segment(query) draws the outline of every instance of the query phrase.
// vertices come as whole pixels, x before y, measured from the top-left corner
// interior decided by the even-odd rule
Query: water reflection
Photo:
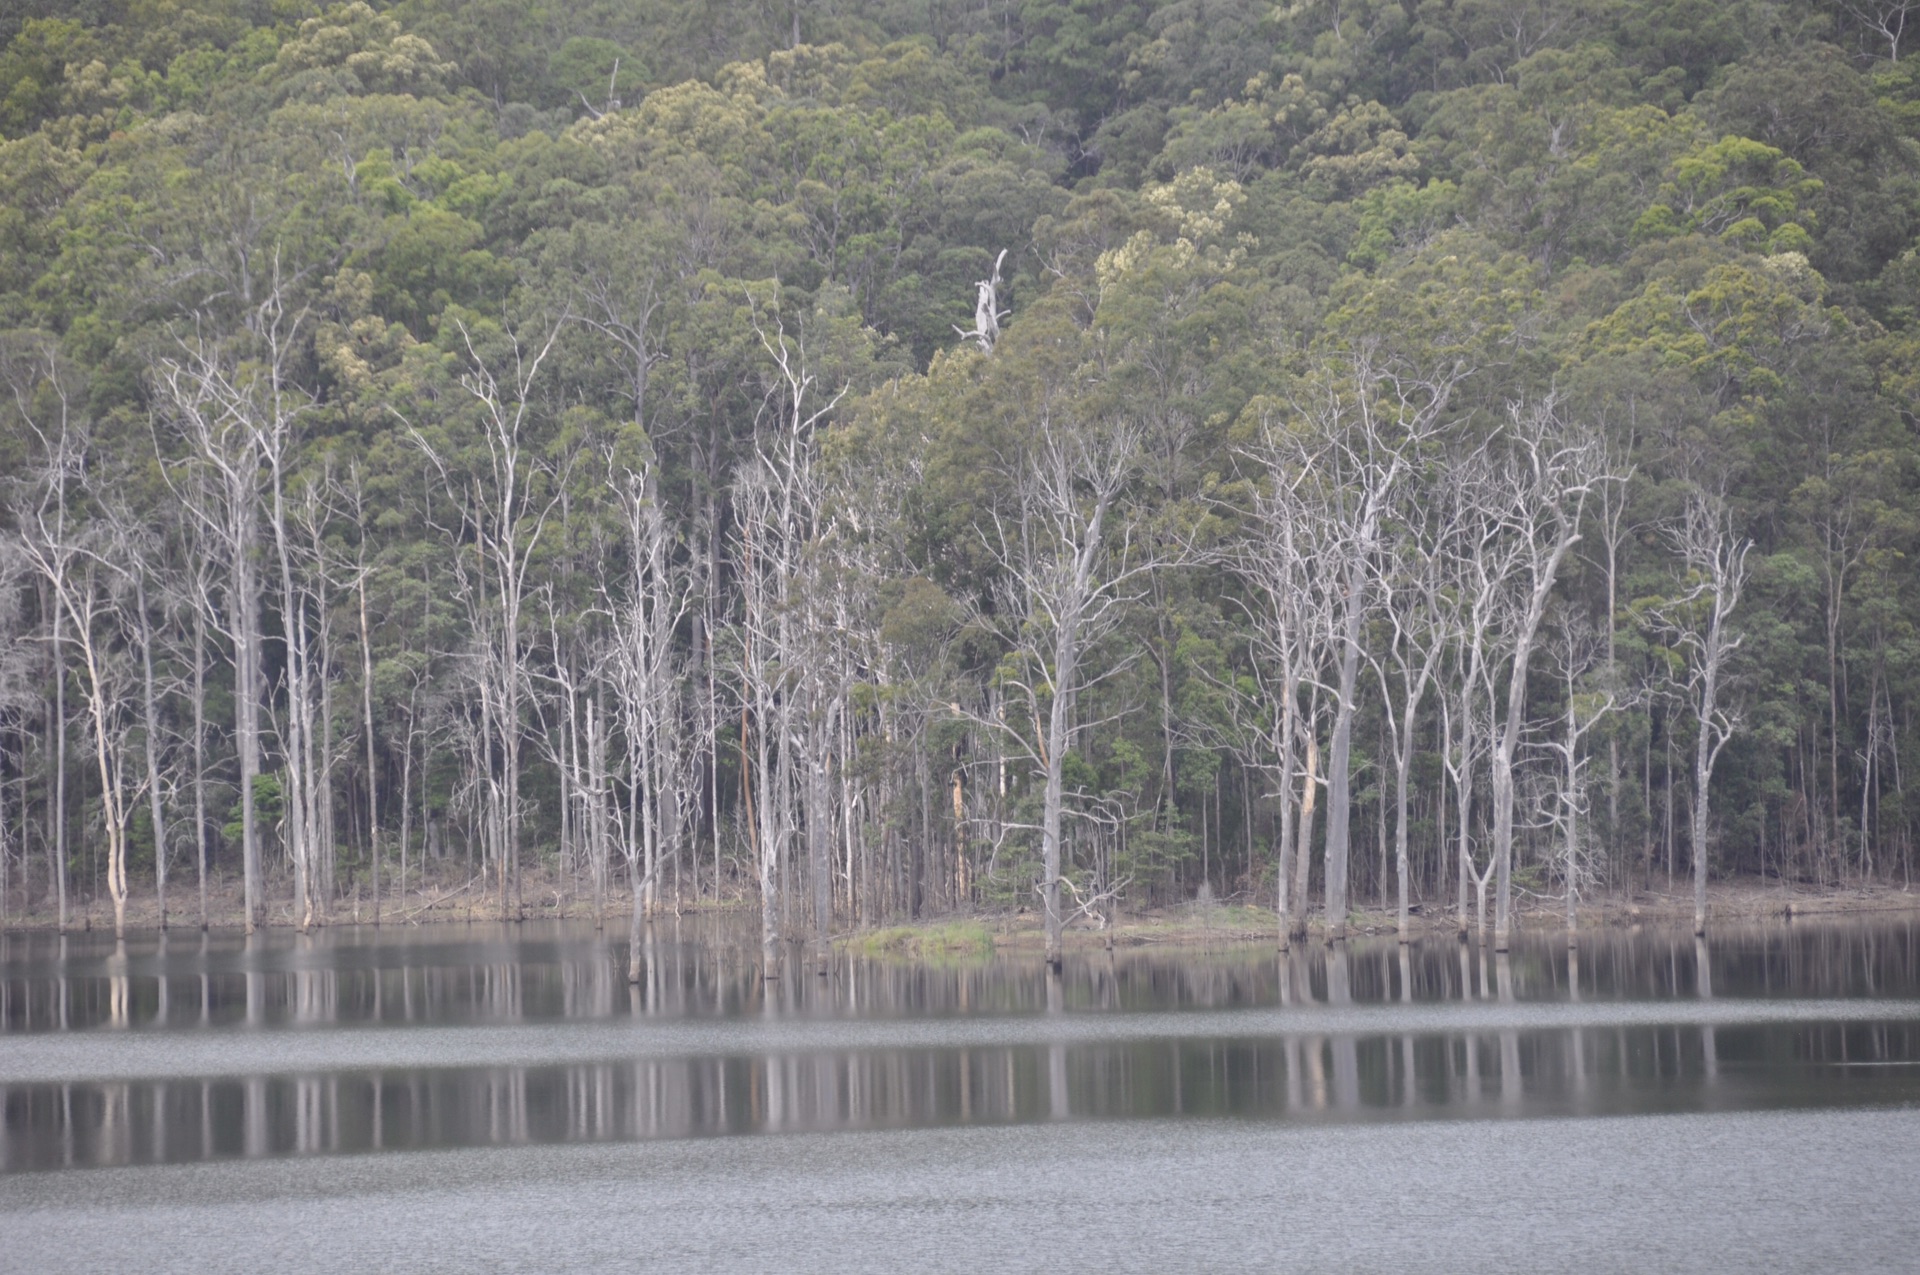
[[[1196,1115],[1272,1119],[1384,1119],[1613,1114],[1920,1101],[1920,1023],[1737,1027],[1688,1026],[1396,1035],[1304,1034],[1265,1039],[1202,1039],[931,1050],[888,1050],[610,1061],[593,1064],[65,1084],[0,1085],[6,1127],[0,1139],[0,1172],[235,1157],[852,1129]]]
[[[117,942],[86,936],[0,936],[0,1172],[225,1158],[806,1131],[1183,1116],[1342,1121],[1606,1114],[1920,1102],[1920,949],[1911,925],[1779,929],[1722,935],[1588,934],[1574,950],[1546,934],[1505,954],[1450,941],[1257,947],[1224,951],[1112,950],[1071,957],[1060,972],[1023,953],[949,964],[839,959],[824,979],[799,959],[771,979],[749,929],[665,924],[643,934],[638,981],[628,982],[626,944],[571,926],[237,936],[168,935]]]
[[[117,1029],[529,1022],[638,1015],[686,1017],[833,1016],[857,1018],[1262,1007],[1318,1001],[1342,1004],[1682,1000],[1694,999],[1920,997],[1920,945],[1913,925],[1797,927],[1716,934],[1710,944],[1683,933],[1588,932],[1571,951],[1554,935],[1522,937],[1508,955],[1442,938],[1404,947],[1391,941],[1296,948],[1278,965],[1263,945],[1210,953],[1144,948],[1069,957],[1058,990],[1049,989],[1038,960],[1022,953],[944,965],[839,958],[829,978],[764,978],[761,953],[724,920],[653,927],[643,941],[640,983],[626,983],[627,947],[581,926],[453,927],[417,932],[344,928],[307,935],[166,936],[115,943],[90,936],[0,935],[0,1033]]]

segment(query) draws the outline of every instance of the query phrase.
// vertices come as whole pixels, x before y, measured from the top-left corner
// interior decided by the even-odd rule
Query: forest
[[[976,910],[1039,914],[1056,960],[1063,929],[1192,899],[1237,899],[1338,938],[1358,910],[1455,918],[1504,950],[1515,913],[1687,882],[1703,928],[1709,879],[1906,885],[1920,803],[1904,793],[1920,687],[1920,122],[1915,0],[353,0],[6,0],[0,40],[0,924],[93,919],[311,925],[460,901],[494,916],[751,903],[768,940]]]

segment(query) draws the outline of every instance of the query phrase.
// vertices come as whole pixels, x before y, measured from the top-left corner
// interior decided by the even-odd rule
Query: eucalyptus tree
[[[739,671],[743,712],[743,764],[747,763],[744,735],[753,736],[749,795],[743,794],[759,880],[766,976],[777,973],[777,945],[788,902],[782,890],[798,820],[794,804],[796,779],[811,760],[798,755],[819,740],[806,738],[801,717],[804,667],[809,655],[803,609],[811,546],[820,529],[825,493],[818,434],[848,391],[846,384],[822,386],[824,322],[802,321],[791,330],[777,309],[748,294],[745,315],[762,349],[763,394],[752,453],[736,474],[733,490],[737,539],[733,552],[741,604]]]
[[[5,925],[9,917],[14,867],[17,860],[22,895],[27,896],[28,878],[26,792],[27,767],[26,726],[27,711],[35,696],[35,666],[33,633],[25,604],[29,567],[20,548],[8,539],[0,539],[0,927]],[[10,804],[9,788],[16,786],[22,798],[17,815]],[[7,772],[10,764],[17,778],[10,780]]]
[[[208,803],[207,713],[209,660],[209,615],[216,610],[215,594],[221,566],[213,556],[195,552],[200,541],[191,517],[186,519],[185,535],[191,562],[182,580],[182,603],[192,615],[190,706],[192,720],[190,743],[192,774],[196,877],[199,919],[203,932],[209,927],[207,883],[209,853],[208,836]]]
[[[136,691],[131,656],[132,640],[124,627],[130,577],[108,519],[100,514],[101,493],[123,480],[123,475],[100,472],[106,461],[82,422],[63,419],[59,433],[42,437],[43,463],[17,514],[21,529],[18,543],[27,562],[46,584],[52,603],[67,624],[89,723],[89,739],[99,787],[100,814],[106,850],[105,878],[113,909],[116,938],[124,938],[128,892],[128,824],[141,787],[130,775]]]
[[[1747,581],[1751,541],[1737,534],[1724,500],[1697,487],[1690,493],[1683,518],[1669,533],[1687,574],[1685,591],[1659,608],[1674,645],[1684,659],[1686,700],[1695,726],[1691,830],[1695,935],[1705,934],[1707,911],[1706,889],[1709,855],[1711,779],[1718,759],[1739,725],[1738,714],[1728,709],[1723,699],[1729,664],[1743,639],[1730,623]]]
[[[381,922],[381,882],[382,850],[380,833],[379,774],[374,706],[374,666],[372,630],[368,602],[368,581],[375,568],[368,554],[372,538],[364,467],[355,461],[331,482],[331,498],[337,501],[345,524],[356,530],[348,586],[356,604],[358,643],[360,655],[361,726],[365,753],[366,818],[374,925]]]
[[[195,592],[208,623],[224,631],[233,651],[236,747],[239,755],[245,926],[251,933],[264,907],[256,781],[262,772],[261,711],[265,695],[261,611],[264,587],[258,568],[269,447],[277,454],[287,446],[297,421],[313,404],[294,374],[301,347],[302,315],[288,312],[288,298],[278,288],[253,312],[250,331],[225,341],[198,334],[180,339],[177,353],[158,357],[151,367],[156,437],[167,436],[159,449],[170,486],[197,525],[201,541],[225,564],[224,605],[216,616],[212,591]]]
[[[796,668],[800,712],[795,741],[804,760],[800,797],[806,831],[807,872],[811,889],[811,910],[818,973],[828,974],[827,951],[833,916],[833,846],[836,824],[848,816],[846,809],[836,809],[831,781],[846,717],[851,683],[848,634],[841,622],[850,616],[843,580],[832,561],[833,517],[830,498],[823,495],[821,512],[804,560],[798,599],[802,657]]]
[[[1318,777],[1313,715],[1301,713],[1302,691],[1316,675],[1325,650],[1327,625],[1319,610],[1326,596],[1308,583],[1314,570],[1312,508],[1303,491],[1309,476],[1285,430],[1269,410],[1262,413],[1260,434],[1242,454],[1253,468],[1245,531],[1220,552],[1252,592],[1246,607],[1255,702],[1247,707],[1259,739],[1259,756],[1274,775],[1279,801],[1276,911],[1283,950],[1306,916],[1305,873]],[[1305,776],[1298,802],[1293,794],[1297,773]],[[1300,772],[1303,745],[1308,761]]]
[[[1495,950],[1507,950],[1511,928],[1516,766],[1525,728],[1528,686],[1534,650],[1566,557],[1581,538],[1585,504],[1600,484],[1619,480],[1608,469],[1606,451],[1595,432],[1568,419],[1558,398],[1552,395],[1512,405],[1497,482],[1493,515],[1501,537],[1513,545],[1510,606],[1498,638],[1498,653],[1506,671],[1504,697],[1496,702],[1489,755],[1496,885]]]
[[[299,497],[289,491],[297,444],[291,412],[257,419],[253,431],[254,446],[264,462],[266,481],[266,531],[278,582],[277,615],[281,638],[284,718],[276,714],[276,733],[281,745],[284,841],[294,870],[296,906],[303,933],[325,915],[325,820],[330,814],[322,771],[326,759],[316,745],[320,696],[328,674],[316,650],[316,629],[326,623],[310,580],[317,568],[307,542],[317,537],[320,519],[310,504],[304,509],[294,506]],[[314,490],[303,482],[301,495],[311,502]]]
[[[1128,655],[1096,662],[1095,653],[1144,593],[1149,573],[1168,566],[1167,554],[1143,548],[1122,500],[1140,461],[1141,432],[1127,418],[1085,414],[1085,405],[1051,394],[1037,406],[1031,435],[1012,459],[1016,503],[1009,513],[995,517],[988,548],[1003,576],[991,619],[1012,652],[1003,680],[1024,702],[1026,723],[990,722],[1043,776],[1041,893],[1046,925],[1046,961],[1057,969],[1061,961],[1063,918],[1061,903],[1066,760],[1078,733],[1092,724],[1076,718],[1079,698],[1132,663]]]
[[[1397,909],[1395,926],[1401,943],[1410,943],[1409,858],[1410,787],[1418,742],[1421,707],[1442,666],[1449,645],[1450,575],[1448,567],[1461,526],[1448,518],[1445,503],[1429,500],[1424,491],[1410,490],[1400,501],[1387,531],[1388,545],[1373,563],[1384,652],[1370,649],[1368,658],[1380,687],[1394,773],[1394,853]]]
[[[159,929],[168,927],[167,878],[170,854],[162,777],[163,737],[160,722],[160,704],[165,692],[155,676],[154,651],[161,643],[161,632],[154,619],[153,603],[167,601],[169,591],[164,587],[165,551],[150,528],[140,527],[127,509],[116,504],[109,515],[115,556],[123,563],[133,591],[129,613],[132,643],[139,650],[141,697],[141,742],[155,859],[155,887]]]
[[[308,312],[299,305],[294,282],[274,275],[266,298],[247,314],[244,329],[225,340],[196,335],[178,342],[179,355],[161,357],[152,367],[157,426],[184,445],[184,454],[163,443],[159,447],[168,480],[228,565],[225,626],[234,651],[244,857],[254,886],[246,903],[251,925],[260,905],[255,780],[261,773],[261,710],[270,711],[280,747],[284,845],[295,875],[296,903],[303,929],[324,918],[331,864],[331,800],[327,789],[329,680],[322,648],[326,618],[318,548],[325,521],[318,488],[297,473],[302,426],[317,404],[299,373],[310,334]],[[284,693],[278,714],[264,674],[262,609],[268,591],[255,556],[265,553],[273,573]]]
[[[469,667],[480,701],[472,751],[474,792],[482,801],[483,824],[502,917],[523,915],[520,880],[522,755],[531,632],[527,620],[542,543],[560,501],[563,459],[544,447],[539,433],[546,420],[546,404],[538,398],[544,367],[569,319],[564,310],[520,329],[509,324],[472,325],[452,318],[463,365],[457,379],[467,410],[450,409],[431,422],[412,426],[412,436],[438,478],[459,522],[440,529],[461,547],[452,563],[474,644]]]
[[[1317,568],[1307,573],[1305,585],[1323,596],[1316,610],[1325,625],[1330,667],[1323,681],[1333,705],[1327,764],[1328,815],[1325,842],[1325,925],[1328,939],[1343,938],[1347,921],[1351,814],[1352,729],[1360,705],[1359,669],[1369,657],[1369,626],[1380,605],[1379,590],[1390,530],[1411,497],[1407,489],[1414,468],[1440,428],[1455,386],[1468,372],[1459,362],[1423,375],[1395,366],[1399,361],[1373,341],[1328,359],[1294,394],[1283,443],[1290,452],[1287,463],[1310,475],[1300,489],[1308,502],[1304,522],[1307,550]]]
[[[0,373],[5,375],[15,421],[25,443],[29,437],[40,457],[36,482],[16,480],[12,494],[14,526],[45,525],[47,499],[52,499],[52,524],[41,533],[50,550],[41,558],[29,553],[25,538],[11,543],[29,572],[44,582],[40,609],[45,612],[52,689],[48,705],[51,774],[49,786],[48,889],[56,901],[58,930],[64,932],[68,923],[68,732],[66,644],[67,608],[58,601],[59,583],[45,580],[46,566],[65,570],[74,559],[64,547],[69,543],[69,490],[87,432],[74,372],[49,334],[25,330],[0,337]]]
[[[1602,646],[1590,627],[1570,613],[1560,616],[1556,642],[1550,651],[1565,699],[1556,734],[1545,739],[1543,748],[1559,762],[1558,784],[1549,803],[1548,823],[1558,831],[1561,844],[1560,858],[1565,890],[1564,911],[1568,947],[1577,945],[1577,909],[1582,886],[1588,874],[1583,863],[1581,823],[1588,811],[1585,775],[1589,758],[1584,755],[1583,740],[1618,709],[1618,696],[1610,678],[1597,690],[1584,689],[1583,680],[1603,661]]]
[[[641,936],[644,917],[654,909],[658,876],[668,855],[678,858],[688,790],[679,769],[686,748],[677,633],[693,608],[693,572],[673,555],[676,532],[658,498],[650,444],[644,437],[620,439],[609,461],[609,481],[620,515],[625,573],[617,589],[602,586],[602,603],[610,617],[606,684],[612,689],[627,747],[630,786],[629,825],[622,840],[632,893],[629,981],[638,982],[641,975]],[[605,782],[604,751],[593,751],[588,769],[591,800],[605,800],[598,793]],[[589,750],[605,750],[602,738],[590,727]]]
[[[1910,26],[1920,28],[1920,3],[1915,0],[1838,0],[1838,7],[1862,27],[1866,35],[1884,41],[1890,63],[1898,63],[1902,44]]]
[[[1444,614],[1450,661],[1441,693],[1443,763],[1454,788],[1456,836],[1456,920],[1461,936],[1468,934],[1468,883],[1473,884],[1476,927],[1481,943],[1487,941],[1486,892],[1496,868],[1496,857],[1490,853],[1483,869],[1473,851],[1476,778],[1492,737],[1499,634],[1510,606],[1508,582],[1513,573],[1516,546],[1504,533],[1500,512],[1498,472],[1485,445],[1455,450],[1441,472],[1440,503],[1455,532],[1444,597],[1449,603]]]

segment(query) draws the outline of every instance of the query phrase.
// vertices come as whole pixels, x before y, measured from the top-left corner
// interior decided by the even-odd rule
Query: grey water
[[[1559,933],[1522,934],[1508,955],[1444,939],[1301,946],[1136,947],[1072,952],[1057,976],[1028,952],[934,962],[836,955],[825,975],[797,948],[769,980],[749,927],[723,914],[657,921],[643,937],[640,981],[628,984],[625,934],[568,923],[324,929],[311,934],[0,935],[0,1271],[114,1267],[386,1269],[1242,1267],[1457,1268],[1467,1250],[1495,1268],[1582,1269],[1688,1265],[1911,1269],[1920,1226],[1920,923],[1798,923],[1713,933],[1597,930],[1570,952]]]

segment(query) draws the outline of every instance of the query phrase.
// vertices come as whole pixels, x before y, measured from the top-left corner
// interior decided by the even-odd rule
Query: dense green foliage
[[[1312,433],[1315,388],[1363,354],[1396,383],[1447,381],[1439,422],[1453,439],[1493,437],[1515,404],[1546,400],[1602,438],[1624,482],[1610,540],[1596,502],[1555,592],[1542,651],[1602,632],[1612,661],[1537,670],[1525,708],[1519,888],[1557,892],[1550,744],[1572,697],[1611,695],[1616,706],[1582,741],[1592,878],[1613,889],[1688,865],[1694,731],[1673,617],[1690,580],[1671,538],[1692,493],[1724,493],[1736,529],[1754,543],[1726,699],[1740,722],[1713,777],[1714,869],[1827,880],[1903,877],[1920,802],[1903,791],[1920,702],[1920,471],[1920,60],[1865,20],[1897,4],[1659,0],[427,0],[321,6],[301,0],[12,0],[0,10],[0,350],[8,385],[0,465],[12,478],[0,715],[0,898],[43,900],[60,839],[82,890],[117,817],[136,884],[154,880],[148,753],[176,866],[193,862],[193,774],[214,784],[203,818],[217,870],[240,869],[233,567],[197,506],[215,482],[188,418],[284,419],[255,449],[261,625],[262,781],[288,771],[287,809],[307,799],[321,895],[370,878],[369,779],[387,864],[535,861],[577,882],[611,836],[691,893],[734,892],[758,873],[753,802],[791,787],[771,881],[834,867],[836,905],[859,919],[1032,899],[1042,758],[1029,752],[1052,696],[1012,592],[1010,543],[1040,422],[1124,423],[1139,444],[1106,537],[1159,553],[1093,651],[1063,781],[1080,821],[1065,854],[1073,898],[1117,887],[1133,902],[1273,890],[1281,802],[1257,719],[1268,713],[1247,575],[1233,570],[1273,428]],[[754,612],[753,476],[796,430],[818,454],[818,503],[789,521],[799,589]],[[1352,740],[1356,897],[1385,898],[1393,801],[1381,675],[1364,674]],[[622,718],[593,781],[588,704],[617,717],[623,604],[649,589],[681,600],[657,618],[673,728]],[[1453,901],[1439,699],[1419,713],[1410,834],[1416,895]],[[816,633],[807,720],[772,753],[822,759],[821,787],[769,756],[758,722],[801,698],[794,671],[752,674],[768,615]],[[1003,249],[1005,326],[990,353],[960,336]],[[68,677],[68,808],[56,814],[54,653]],[[206,766],[192,764],[195,615],[206,623]],[[46,566],[60,546],[99,612],[64,615]],[[156,659],[160,720],[150,739],[141,704],[141,650]],[[73,639],[96,623],[102,666],[89,684]],[[644,550],[647,509],[665,519],[655,558]],[[261,826],[284,843],[277,785]],[[507,626],[501,580],[525,599]]]

